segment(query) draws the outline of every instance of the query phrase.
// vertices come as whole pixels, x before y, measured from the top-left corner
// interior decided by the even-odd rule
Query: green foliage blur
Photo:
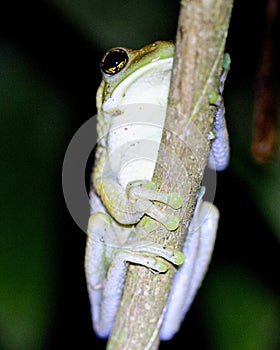
[[[138,48],[153,41],[175,39],[179,7],[179,2],[169,0],[151,1],[145,0],[109,1],[38,0],[6,4],[2,11],[0,65],[1,180],[0,291],[0,350],[34,350],[66,348],[78,346],[82,349],[105,349],[106,340],[96,339],[92,328],[83,267],[84,250],[86,237],[71,218],[64,203],[61,181],[61,171],[64,155],[72,136],[85,121],[96,113],[95,92],[100,82],[99,61],[104,51],[115,46]],[[258,2],[235,0],[227,44],[227,49],[232,59],[232,65],[226,85],[225,96],[232,153],[231,163],[228,169],[218,174],[215,202],[221,214],[218,236],[212,262],[202,288],[184,322],[181,330],[172,341],[161,344],[160,349],[172,349],[180,343],[189,349],[196,348],[215,350],[275,350],[280,348],[279,332],[280,318],[279,286],[280,196],[280,166],[279,151],[274,161],[262,166],[255,164],[250,153],[255,74],[260,52],[264,17],[264,1]],[[278,87],[280,74],[278,65],[277,69]],[[278,61],[280,49],[277,41]]]

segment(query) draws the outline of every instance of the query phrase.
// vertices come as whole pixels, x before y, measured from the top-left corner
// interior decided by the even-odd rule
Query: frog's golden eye
[[[125,67],[128,61],[128,56],[125,50],[118,48],[114,49],[112,49],[106,52],[101,61],[101,62],[100,66],[103,73],[110,75],[115,75]]]

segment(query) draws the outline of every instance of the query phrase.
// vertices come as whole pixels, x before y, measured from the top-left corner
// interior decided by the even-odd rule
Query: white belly
[[[158,105],[141,103],[121,106],[122,113],[116,117],[112,118],[113,122],[108,139],[109,151],[108,157],[110,164],[110,168],[117,177],[119,182],[122,186],[126,187],[127,183],[134,180],[145,179],[151,180],[156,162],[162,134],[165,117],[166,108]]]

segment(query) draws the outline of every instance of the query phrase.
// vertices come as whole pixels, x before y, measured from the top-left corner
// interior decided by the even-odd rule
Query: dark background
[[[0,181],[1,189],[0,282],[0,349],[11,350],[55,349],[79,346],[80,349],[104,349],[106,342],[96,338],[92,329],[84,273],[84,250],[86,237],[72,219],[64,203],[61,181],[61,172],[64,155],[71,138],[82,124],[96,113],[95,94],[100,81],[99,60],[107,49],[118,45],[137,48],[159,39],[175,39],[179,2],[163,0],[157,1],[62,1],[47,1],[5,2],[1,5],[0,98],[1,145]],[[253,161],[250,152],[255,75],[262,45],[265,1],[235,0],[227,44],[233,62],[226,84],[225,96],[232,153],[230,168],[218,174],[215,203],[220,210],[221,218],[215,250],[206,280],[184,322],[181,330],[171,342],[162,343],[159,349],[172,349],[179,344],[185,344],[185,348],[220,349],[246,349],[273,350],[279,348],[280,307],[279,302],[279,267],[280,207],[279,152],[273,162],[260,166]],[[276,83],[279,88],[279,40],[276,40]],[[280,33],[278,21],[276,33]]]

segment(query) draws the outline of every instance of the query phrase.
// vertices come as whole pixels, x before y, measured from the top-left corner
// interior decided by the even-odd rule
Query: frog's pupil
[[[112,49],[107,52],[104,56],[101,61],[101,68],[102,72],[109,75],[113,75],[117,73],[123,69],[126,65],[128,61],[128,56],[126,52],[122,49]]]

